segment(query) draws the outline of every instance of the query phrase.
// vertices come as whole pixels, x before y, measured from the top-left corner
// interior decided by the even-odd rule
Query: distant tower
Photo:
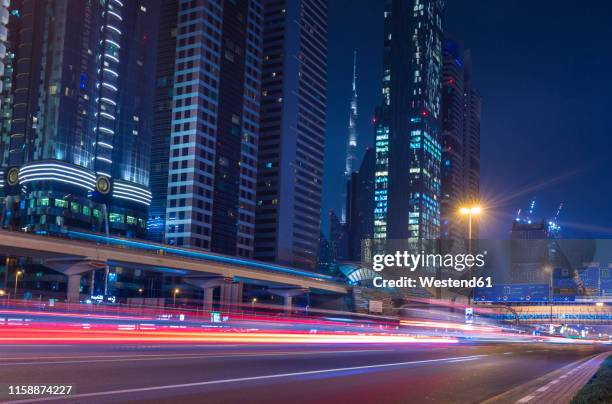
[[[352,88],[352,96],[350,104],[349,123],[348,130],[349,128],[349,135],[348,139],[345,169],[344,175],[346,181],[349,181],[355,168],[357,157],[356,158],[357,148],[357,131],[356,126],[358,114],[357,109],[357,92],[356,81],[357,77],[356,72],[357,52],[354,51],[353,75]],[[346,207],[343,207],[341,219],[342,223],[346,223]],[[346,201],[346,198],[342,199]]]

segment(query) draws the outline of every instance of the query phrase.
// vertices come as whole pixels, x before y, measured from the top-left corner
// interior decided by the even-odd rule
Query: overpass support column
[[[203,289],[203,311],[211,312],[213,307],[213,301],[214,287],[207,287]]]
[[[184,282],[201,288],[203,289],[203,311],[212,312],[214,291],[216,287],[221,287],[221,303],[223,307],[224,298],[226,298],[227,292],[224,293],[224,289],[227,285],[231,285],[233,281],[231,278],[217,277],[198,277],[197,276],[184,278]]]
[[[269,289],[270,293],[284,298],[284,310],[287,312],[291,312],[293,307],[293,297],[304,294],[309,292],[308,288],[276,288],[272,289]]]
[[[67,276],[68,277],[67,288],[67,302],[72,303],[79,303],[80,299],[80,283],[82,274],[107,266],[105,263],[97,260],[86,258],[58,258],[56,259],[49,259],[45,260],[44,265]]]
[[[67,293],[67,299],[69,303],[78,303],[80,300],[80,292],[81,274],[68,274]]]
[[[221,311],[235,311],[240,308],[242,302],[243,282],[233,282],[231,283],[224,283],[221,287]]]

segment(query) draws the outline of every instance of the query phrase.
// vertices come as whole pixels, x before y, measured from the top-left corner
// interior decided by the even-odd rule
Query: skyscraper
[[[175,245],[207,249],[216,252],[247,257],[253,257],[255,214],[255,200],[261,68],[261,47],[263,12],[260,0],[206,1],[179,0],[176,57],[169,164],[169,174],[166,215],[166,242]]]
[[[362,259],[362,241],[373,238],[374,188],[374,177],[375,153],[373,148],[367,148],[360,167],[358,171],[352,173],[351,178],[347,185],[348,190],[347,194],[347,219],[346,226],[348,237],[348,259],[352,261],[358,261]]]
[[[441,158],[440,135],[441,74],[442,66],[442,18],[444,1],[440,0],[390,0],[385,3],[384,22],[383,88],[383,101],[375,116],[375,146],[376,158],[375,181],[374,234],[377,240],[398,239],[420,240],[438,238],[440,219],[440,164]]]
[[[5,61],[7,57],[6,47],[6,43],[8,38],[8,32],[7,28],[9,20],[9,10],[10,0],[0,0],[0,79],[3,77],[5,73],[6,65]],[[0,94],[2,91],[2,81],[0,80]],[[1,106],[1,100],[0,102],[0,108]]]
[[[86,2],[78,0],[37,1],[17,0],[11,5],[9,50],[14,56],[10,91],[13,105],[12,114],[3,125],[2,144],[4,171],[5,217],[13,213],[19,226],[35,232],[59,232],[72,228],[88,229],[132,236],[144,236],[148,207],[151,197],[148,187],[152,113],[152,91],[155,67],[155,49],[159,2],[155,0]]]
[[[166,0],[161,2],[157,48],[157,61],[155,89],[153,132],[151,148],[151,171],[150,185],[153,196],[149,210],[149,219],[147,223],[147,238],[154,241],[160,242],[164,239],[168,182],[170,142],[172,127],[173,91],[174,87],[175,60],[177,40],[178,6],[179,0]]]
[[[357,52],[354,50],[352,90],[352,95],[350,103],[349,121],[348,130],[348,137],[345,168],[345,181],[350,181],[352,173],[354,172],[357,158],[356,154],[357,152],[357,131],[356,126],[358,114],[357,107],[357,88],[356,84],[357,76],[356,72],[357,64]],[[343,206],[341,220],[344,224],[347,220],[346,206]]]
[[[264,55],[257,191],[257,203],[255,257],[262,260],[273,261],[311,269],[316,268],[320,223],[326,112],[327,66],[327,0],[264,0]]]
[[[480,166],[480,131],[481,97],[472,80],[471,64],[472,64],[470,51],[463,51],[458,43],[446,39],[443,51],[442,108],[442,152],[441,237],[457,240],[466,237],[465,221],[457,215],[460,204],[471,204],[479,200]],[[477,238],[478,226],[473,226],[472,237]]]

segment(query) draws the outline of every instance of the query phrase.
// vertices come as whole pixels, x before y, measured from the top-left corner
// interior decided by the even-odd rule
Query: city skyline
[[[609,87],[604,71],[612,55],[600,32],[611,32],[602,17],[611,6],[600,3],[581,8],[578,15],[569,1],[557,2],[553,8],[544,4],[529,4],[527,10],[516,1],[495,5],[473,0],[464,2],[446,1],[445,32],[471,50],[474,63],[474,81],[483,98],[481,187],[484,200],[490,203],[488,221],[483,218],[482,237],[509,238],[513,215],[535,195],[546,211],[554,211],[560,201],[566,202],[562,221],[565,237],[604,237],[612,234],[612,212],[605,208],[608,189],[599,189],[610,174],[605,161],[605,151],[610,141],[606,136],[612,129],[612,124],[604,119],[605,92],[597,89],[598,84]],[[343,0],[330,3],[330,83],[328,107],[329,115],[322,221],[325,232],[329,208],[340,212],[342,202],[333,192],[342,184],[343,166],[334,159],[334,150],[340,150],[346,142],[345,118],[351,90],[350,78],[353,48],[357,50],[361,59],[374,62],[359,65],[357,74],[360,100],[358,125],[359,163],[367,146],[372,146],[373,130],[371,119],[380,98],[382,70],[382,17],[384,1],[364,1],[348,2]],[[561,28],[571,25],[581,27],[571,34]],[[563,57],[572,54],[564,51],[570,44],[579,56]],[[520,96],[531,89],[536,90],[528,100]],[[525,123],[525,138],[520,135],[521,121]],[[577,130],[582,127],[592,135],[588,136]],[[521,161],[521,170],[515,166],[517,159]],[[481,35],[489,30],[496,35]],[[600,80],[591,80],[594,73]],[[521,113],[528,118],[518,119]]]

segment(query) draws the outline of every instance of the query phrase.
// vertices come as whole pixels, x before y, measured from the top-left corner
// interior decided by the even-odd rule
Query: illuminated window
[[[112,223],[124,223],[124,216],[120,214],[116,213],[110,213],[109,216],[109,221]]]

